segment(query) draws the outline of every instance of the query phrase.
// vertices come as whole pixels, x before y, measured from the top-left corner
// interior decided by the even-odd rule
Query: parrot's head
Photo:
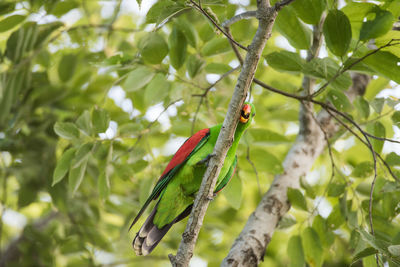
[[[248,102],[245,102],[241,110],[240,117],[240,123],[245,124],[246,126],[250,125],[251,122],[256,113],[256,112],[255,108],[253,104]]]

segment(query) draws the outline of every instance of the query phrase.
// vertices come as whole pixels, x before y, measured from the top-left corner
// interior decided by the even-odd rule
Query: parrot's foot
[[[211,153],[209,154],[205,157],[205,158],[195,164],[197,165],[201,165],[208,164],[208,163],[211,158],[212,157],[216,155],[212,153]]]
[[[214,194],[210,197],[209,195],[207,198],[207,200],[211,201],[215,199],[214,198],[218,195],[216,193],[212,193]]]

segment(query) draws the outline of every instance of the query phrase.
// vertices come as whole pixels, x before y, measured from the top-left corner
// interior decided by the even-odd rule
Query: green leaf
[[[184,34],[189,45],[190,45],[194,48],[196,48],[197,47],[198,37],[196,30],[192,23],[189,22],[185,19],[181,17],[179,17],[176,24],[175,24],[178,28]]]
[[[87,161],[87,160],[90,155],[91,151],[93,147],[93,143],[87,143],[80,146],[76,153],[71,166],[73,168],[75,168],[82,164],[82,162]]]
[[[392,120],[395,125],[400,125],[400,111],[395,111],[391,117]]]
[[[357,165],[356,166],[353,171],[352,170],[351,176],[359,178],[365,178],[371,175],[373,175],[372,174],[374,170],[373,163],[368,161],[364,161],[366,162],[362,162]]]
[[[232,69],[229,65],[221,63],[210,63],[205,67],[205,71],[208,73],[223,74],[231,70]]]
[[[215,32],[213,28],[210,24],[211,23],[203,23],[202,27],[201,25],[199,31],[199,35],[200,39],[204,42],[208,42],[210,40],[215,37]]]
[[[339,205],[335,205],[332,211],[328,217],[327,220],[327,222],[330,228],[336,229],[342,225],[345,221],[345,217],[344,219],[342,212],[341,214],[340,206]]]
[[[400,245],[390,245],[388,248],[388,249],[390,253],[391,254],[395,257],[399,257],[400,255]]]
[[[352,35],[355,36],[359,36],[360,30],[363,23],[364,18],[369,11],[374,8],[374,4],[365,2],[347,2],[345,6],[341,9],[346,15],[349,19],[352,27]]]
[[[264,143],[269,145],[271,144],[275,144],[291,142],[286,136],[280,134],[270,130],[261,128],[249,128],[248,132],[254,140],[251,141],[254,142],[258,144],[262,144]]]
[[[302,242],[305,254],[306,261],[313,267],[318,267],[322,266],[323,258],[323,254],[322,245],[320,241],[319,237],[317,233],[313,228],[309,227],[308,227],[303,231],[302,236]]]
[[[75,125],[75,124],[69,122],[65,123],[61,122],[56,122],[54,126],[54,130],[57,135],[63,138],[68,139],[74,139],[79,137],[79,131]]]
[[[343,194],[345,190],[346,186],[345,184],[333,183],[332,183],[328,186],[328,190],[327,195],[330,197],[337,197]]]
[[[58,74],[61,81],[66,82],[71,79],[75,72],[76,67],[77,63],[77,59],[76,55],[72,54],[67,54],[63,56],[59,64],[58,70]]]
[[[53,186],[62,180],[70,168],[71,162],[75,154],[76,150],[75,148],[71,148],[64,152],[63,154],[59,160],[58,161],[56,167],[54,171],[53,178],[52,186]]]
[[[385,99],[383,98],[376,98],[374,99],[370,102],[372,106],[376,113],[380,114],[382,111],[385,101]]]
[[[63,23],[59,21],[55,21],[50,23],[38,25],[38,35],[36,39],[36,42],[34,46],[35,49],[39,47],[42,43],[46,41],[49,36],[56,30],[64,25]]]
[[[201,70],[205,63],[201,58],[195,55],[190,55],[186,63],[188,73],[190,78],[194,78],[199,72]]]
[[[380,9],[377,5],[371,11],[367,13],[367,21],[364,22],[361,28],[359,40],[364,41],[370,39],[376,38],[383,35],[389,31],[392,27],[394,20],[392,13],[388,11]]]
[[[92,128],[90,114],[88,110],[85,110],[81,115],[76,121],[75,123],[77,127],[83,131],[86,135],[90,136],[92,132]]]
[[[257,170],[266,172],[276,174],[283,172],[283,168],[280,161],[272,154],[268,152],[264,149],[257,148],[254,148],[250,149],[250,156],[251,160],[255,165],[257,169]]]
[[[291,204],[294,208],[299,209],[306,211],[307,211],[307,204],[305,199],[303,195],[300,190],[292,188],[288,188],[287,191],[287,195],[289,200]]]
[[[141,172],[144,168],[148,166],[149,163],[146,161],[142,159],[140,159],[135,162],[129,165],[129,168],[132,170],[129,172],[135,171],[133,172],[137,173]]]
[[[267,61],[268,65],[277,70],[282,71],[294,72],[296,73],[301,72],[305,63],[305,60],[301,58],[299,54],[287,51],[282,51],[278,52],[274,52],[269,54],[265,57]]]
[[[372,69],[372,70],[381,75],[398,83],[400,83],[400,68],[397,63],[400,62],[400,58],[389,52],[385,51],[379,51],[372,55],[365,58],[362,62]]]
[[[164,100],[168,95],[169,94],[170,84],[167,80],[164,74],[158,73],[153,79],[147,86],[145,90],[144,100],[147,105],[152,105]]]
[[[278,30],[289,42],[292,46],[298,49],[309,49],[311,45],[312,38],[312,34],[311,30],[307,27],[294,15],[294,11],[291,6],[287,6],[280,10],[274,25]]]
[[[297,235],[293,235],[289,240],[287,247],[287,253],[289,257],[290,261],[289,266],[292,267],[301,267],[305,266],[305,258],[302,243],[301,237]]]
[[[189,9],[189,7],[185,7],[182,2],[169,0],[162,0],[164,1],[159,1],[154,4],[149,10],[146,16],[146,23],[152,23],[161,24],[165,22],[179,12],[185,9]]]
[[[321,242],[324,247],[329,248],[334,242],[335,237],[334,236],[333,232],[328,228],[326,220],[324,219],[319,215],[316,215],[313,221],[312,227],[317,233],[320,238]]]
[[[297,222],[296,220],[287,216],[285,216],[280,220],[279,225],[279,229],[285,229],[290,227],[296,224]]]
[[[19,29],[13,32],[7,40],[5,53],[6,57],[15,63],[19,63],[22,58],[26,55],[26,53],[34,49],[39,33],[39,27],[36,23],[32,22],[27,22],[22,25]]]
[[[123,164],[124,165],[119,165],[114,168],[116,173],[119,178],[123,180],[127,180],[131,178],[133,176],[134,172],[134,171],[131,167],[131,166]]]
[[[140,89],[149,83],[153,78],[155,74],[152,70],[145,66],[139,66],[139,67],[130,72],[127,77],[124,83],[124,88],[127,92],[131,92],[136,91]]]
[[[294,1],[291,5],[294,9],[301,20],[302,20],[306,23],[315,25],[319,23],[321,15],[325,8],[326,4],[324,0],[303,0],[301,1]]]
[[[373,255],[377,253],[379,251],[372,247],[368,247],[359,252],[354,256],[352,260],[352,264],[354,264],[358,261],[362,259],[371,255]]]
[[[371,256],[364,257],[362,260],[362,266],[365,267],[378,267],[376,263],[376,259],[374,255],[369,255]]]
[[[77,1],[71,0],[72,1],[67,1],[57,2],[53,9],[48,13],[50,13],[55,16],[57,17],[61,17],[63,15],[67,13],[71,10],[75,8],[79,7],[79,3]]]
[[[173,67],[178,70],[184,63],[186,58],[187,42],[186,38],[182,31],[178,29],[177,25],[174,25],[171,33],[168,40],[169,50],[170,62]]]
[[[328,92],[328,98],[331,103],[339,110],[341,111],[348,112],[351,110],[352,106],[346,95],[343,92],[333,89]]]
[[[240,178],[236,175],[234,175],[226,186],[222,191],[230,206],[235,209],[237,210],[240,208],[242,201],[242,182]]]
[[[384,126],[381,122],[377,121],[376,122],[368,124],[367,127],[367,132],[373,135],[374,136],[381,138],[385,138],[386,134],[386,131]],[[384,141],[375,139],[373,138],[369,138],[372,145],[374,149],[377,153],[381,153],[384,143]]]
[[[389,153],[386,157],[385,161],[390,165],[395,166],[399,166],[400,164],[400,156],[395,153],[396,152],[392,152],[390,153]]]
[[[205,44],[201,50],[201,54],[204,56],[210,56],[226,52],[230,50],[230,45],[227,39],[225,38],[213,38],[213,39]]]
[[[151,64],[158,64],[167,56],[168,52],[168,46],[162,35],[156,32],[151,32],[143,38],[140,42],[139,46],[142,57],[145,62]]]
[[[107,129],[109,127],[110,117],[107,111],[103,109],[95,107],[92,113],[92,122],[95,133],[104,133]]]
[[[68,176],[69,182],[69,189],[71,193],[72,191],[72,195],[74,195],[83,180],[85,173],[88,160],[88,157],[86,157],[81,163],[81,164],[74,168],[71,168],[69,172],[69,178]]]
[[[325,79],[326,81],[330,81],[334,77],[338,71],[340,67],[335,61],[330,58],[314,58],[314,59],[306,63],[303,69],[304,74],[312,77]],[[349,73],[345,72],[337,77],[337,78],[330,82],[330,86],[338,90],[344,91],[348,89],[352,84],[352,80]]]
[[[370,101],[370,100],[374,100],[377,94],[385,88],[386,88],[389,82],[389,80],[383,77],[379,77],[376,79],[374,79],[370,81],[367,87],[366,91],[364,95],[364,98]],[[379,99],[381,98],[376,98]]]
[[[323,28],[324,38],[325,36],[326,43],[331,52],[337,56],[341,57],[345,55],[349,48],[352,35],[350,22],[346,15],[342,11],[338,10],[330,10],[326,19]]]
[[[368,101],[365,100],[362,96],[358,96],[354,102],[354,104],[359,113],[362,118],[366,119],[368,118],[370,113],[370,109]]]
[[[100,174],[99,178],[98,179],[98,186],[99,194],[102,199],[106,199],[108,197],[110,190],[110,174],[112,166],[111,165],[112,161],[113,149],[113,144],[111,143],[109,147],[108,153],[104,169]]]
[[[357,232],[360,233],[361,238],[371,246],[377,250],[382,253],[386,253],[388,252],[387,248],[389,243],[385,241],[379,239],[362,229],[358,229]]]
[[[4,2],[0,2],[0,15],[2,15],[12,12],[14,10],[15,6],[16,3],[14,2],[10,2],[2,1]]]
[[[110,183],[108,175],[107,175],[105,170],[101,172],[98,178],[98,184],[97,184],[100,197],[103,199],[105,199],[108,197],[110,189]]]
[[[0,21],[0,33],[3,32],[7,31],[11,29],[17,25],[25,20],[26,16],[20,15],[11,15],[13,16],[9,16],[4,19]]]

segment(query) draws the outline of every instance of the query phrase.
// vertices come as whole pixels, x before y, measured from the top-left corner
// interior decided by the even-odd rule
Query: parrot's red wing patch
[[[180,147],[171,160],[162,174],[159,180],[161,180],[165,175],[175,167],[185,161],[193,150],[194,150],[201,140],[208,135],[209,135],[210,129],[206,128],[199,131],[192,136],[184,142],[184,144]]]

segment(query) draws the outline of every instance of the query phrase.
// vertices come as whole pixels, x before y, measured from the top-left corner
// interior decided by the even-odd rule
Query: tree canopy
[[[231,99],[241,71],[249,67],[243,62],[254,47],[252,42],[260,28],[261,4],[270,1],[203,0],[149,1],[111,0],[107,1],[49,0],[7,1],[0,2],[0,266],[124,266],[169,266],[168,254],[176,254],[187,220],[176,224],[150,256],[136,257],[131,248],[132,238],[138,229],[128,230],[130,224],[173,154],[185,139],[197,131],[224,122]],[[253,255],[261,266],[399,266],[400,262],[400,155],[399,142],[400,24],[400,1],[378,1],[284,0],[271,2],[267,10],[277,12],[268,25],[273,26],[260,58],[255,61],[256,71],[246,99],[255,104],[257,112],[254,122],[240,141],[238,149],[238,165],[235,176],[209,207],[194,251],[193,266],[219,266],[228,255],[239,234],[260,214],[274,223],[260,236],[262,255]],[[305,140],[304,147],[296,146]]]

